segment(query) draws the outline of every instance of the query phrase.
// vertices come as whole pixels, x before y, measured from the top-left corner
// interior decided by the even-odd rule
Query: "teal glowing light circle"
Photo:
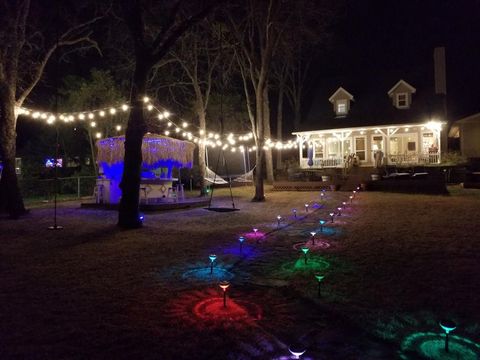
[[[466,360],[478,360],[480,357],[480,345],[467,338],[454,335],[449,335],[449,353],[445,352],[445,334],[441,334],[432,332],[418,332],[410,335],[403,340],[399,353],[399,358],[403,360],[425,359],[440,360],[455,360],[459,359]]]
[[[440,326],[447,334],[456,329],[456,323],[450,320],[441,320],[439,323]]]

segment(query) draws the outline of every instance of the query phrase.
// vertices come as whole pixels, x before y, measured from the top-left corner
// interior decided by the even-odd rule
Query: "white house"
[[[375,166],[375,154],[381,151],[377,157],[383,165],[391,164],[400,165],[435,164],[441,163],[442,133],[446,124],[440,120],[438,109],[438,101],[432,101],[432,97],[424,96],[429,92],[424,92],[417,98],[417,89],[401,78],[388,90],[384,90],[375,96],[364,96],[357,99],[352,92],[340,86],[329,98],[330,108],[323,111],[325,119],[319,119],[319,123],[327,127],[317,130],[295,132],[299,146],[300,167],[304,169],[317,169],[343,167],[353,159],[360,166]],[[329,123],[338,125],[328,127]]]

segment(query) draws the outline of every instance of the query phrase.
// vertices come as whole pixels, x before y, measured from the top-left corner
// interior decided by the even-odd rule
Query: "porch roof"
[[[378,130],[400,128],[405,128],[424,127],[432,129],[439,129],[441,131],[446,122],[434,121],[428,121],[430,122],[422,123],[396,124],[382,125],[374,125],[357,127],[339,128],[319,130],[315,130],[295,132],[291,133],[294,135],[306,135],[319,134],[321,135],[326,134],[330,134],[342,132],[364,131],[373,130]]]

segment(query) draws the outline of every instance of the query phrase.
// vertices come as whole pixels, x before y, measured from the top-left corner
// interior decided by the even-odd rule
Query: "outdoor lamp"
[[[240,254],[242,251],[243,242],[245,241],[245,238],[242,236],[240,236],[238,240],[239,240],[240,246]]]
[[[289,351],[295,359],[300,359],[300,356],[304,354],[306,351],[305,347],[300,344],[291,344],[288,349]]]
[[[344,201],[342,202],[343,208],[344,210],[346,207],[346,202]]]
[[[355,190],[353,190],[353,197],[355,197],[357,191]]]
[[[323,280],[325,276],[326,275],[323,275],[319,273],[315,273],[314,275],[318,283],[318,297],[321,297],[321,283]]]
[[[307,263],[307,253],[309,252],[309,248],[305,246],[302,246],[301,250],[303,251],[304,255],[304,261],[306,265]]]
[[[258,242],[258,238],[257,234],[258,230],[257,228],[253,228],[254,234],[255,234],[256,242],[257,244]]]
[[[282,217],[279,215],[277,217],[277,226],[280,227],[280,225]]]
[[[326,222],[325,220],[319,220],[320,227],[320,231],[323,232],[323,227]]]
[[[322,193],[320,195],[322,200],[324,200],[324,196],[325,196],[324,192],[320,192]]]
[[[312,245],[315,245],[315,238],[316,232],[312,231],[313,232],[310,232],[312,243]]]
[[[139,216],[139,220],[142,224],[143,223],[145,216],[144,218],[144,214],[140,213]]]
[[[456,329],[456,323],[450,320],[441,320],[439,323],[440,327],[444,330],[446,335],[445,342],[445,351],[448,352],[449,352],[449,333],[454,330]]]
[[[342,207],[339,207],[337,208],[338,212],[338,216],[341,216],[341,213]]]
[[[305,210],[308,214],[308,210],[309,204],[306,203],[305,206]]]
[[[297,218],[297,209],[294,209],[292,210],[295,218]]]
[[[226,309],[226,294],[227,290],[230,285],[231,284],[227,281],[224,281],[220,282],[219,286],[223,291],[223,304]]]
[[[349,197],[351,205],[353,201],[353,196],[351,195]]]
[[[333,212],[329,213],[329,214],[331,218],[331,219],[332,224],[334,221],[334,217],[335,213]]]
[[[215,254],[211,254],[210,253],[209,258],[211,262],[210,266],[211,268],[210,274],[214,273],[213,272],[213,266],[215,259],[216,261],[217,256]]]

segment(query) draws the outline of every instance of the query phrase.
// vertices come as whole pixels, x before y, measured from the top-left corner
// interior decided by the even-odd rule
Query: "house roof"
[[[330,101],[328,102],[333,102],[333,101],[337,95],[343,92],[343,93],[348,96],[346,97],[350,100],[354,100],[354,98],[352,94],[351,94],[341,86],[332,94],[328,100]]]
[[[379,70],[374,73],[361,73],[351,77],[347,76],[324,79],[320,79],[316,90],[311,97],[309,107],[299,129],[293,131],[303,131],[355,127],[397,124],[426,123],[431,120],[445,121],[443,102],[443,97],[434,93],[433,69],[418,67],[414,71],[406,72],[399,69],[395,71],[389,69],[388,73],[383,73]],[[392,100],[387,94],[387,90],[399,84],[399,79],[408,79],[409,86],[415,86],[415,92],[412,96],[412,101],[409,108],[399,109],[395,107]],[[333,107],[329,100],[329,95],[339,88],[339,85],[352,90],[355,95],[355,103],[351,103],[350,111],[343,117],[337,117]]]
[[[412,86],[402,79],[400,79],[387,93],[390,97],[393,94],[396,88],[403,84],[405,86],[409,89],[411,93],[415,93],[416,91],[416,89]]]
[[[460,125],[463,124],[471,124],[476,123],[480,124],[480,112],[468,116],[457,120],[451,125],[448,135],[448,136],[454,138],[458,138],[460,135]]]

